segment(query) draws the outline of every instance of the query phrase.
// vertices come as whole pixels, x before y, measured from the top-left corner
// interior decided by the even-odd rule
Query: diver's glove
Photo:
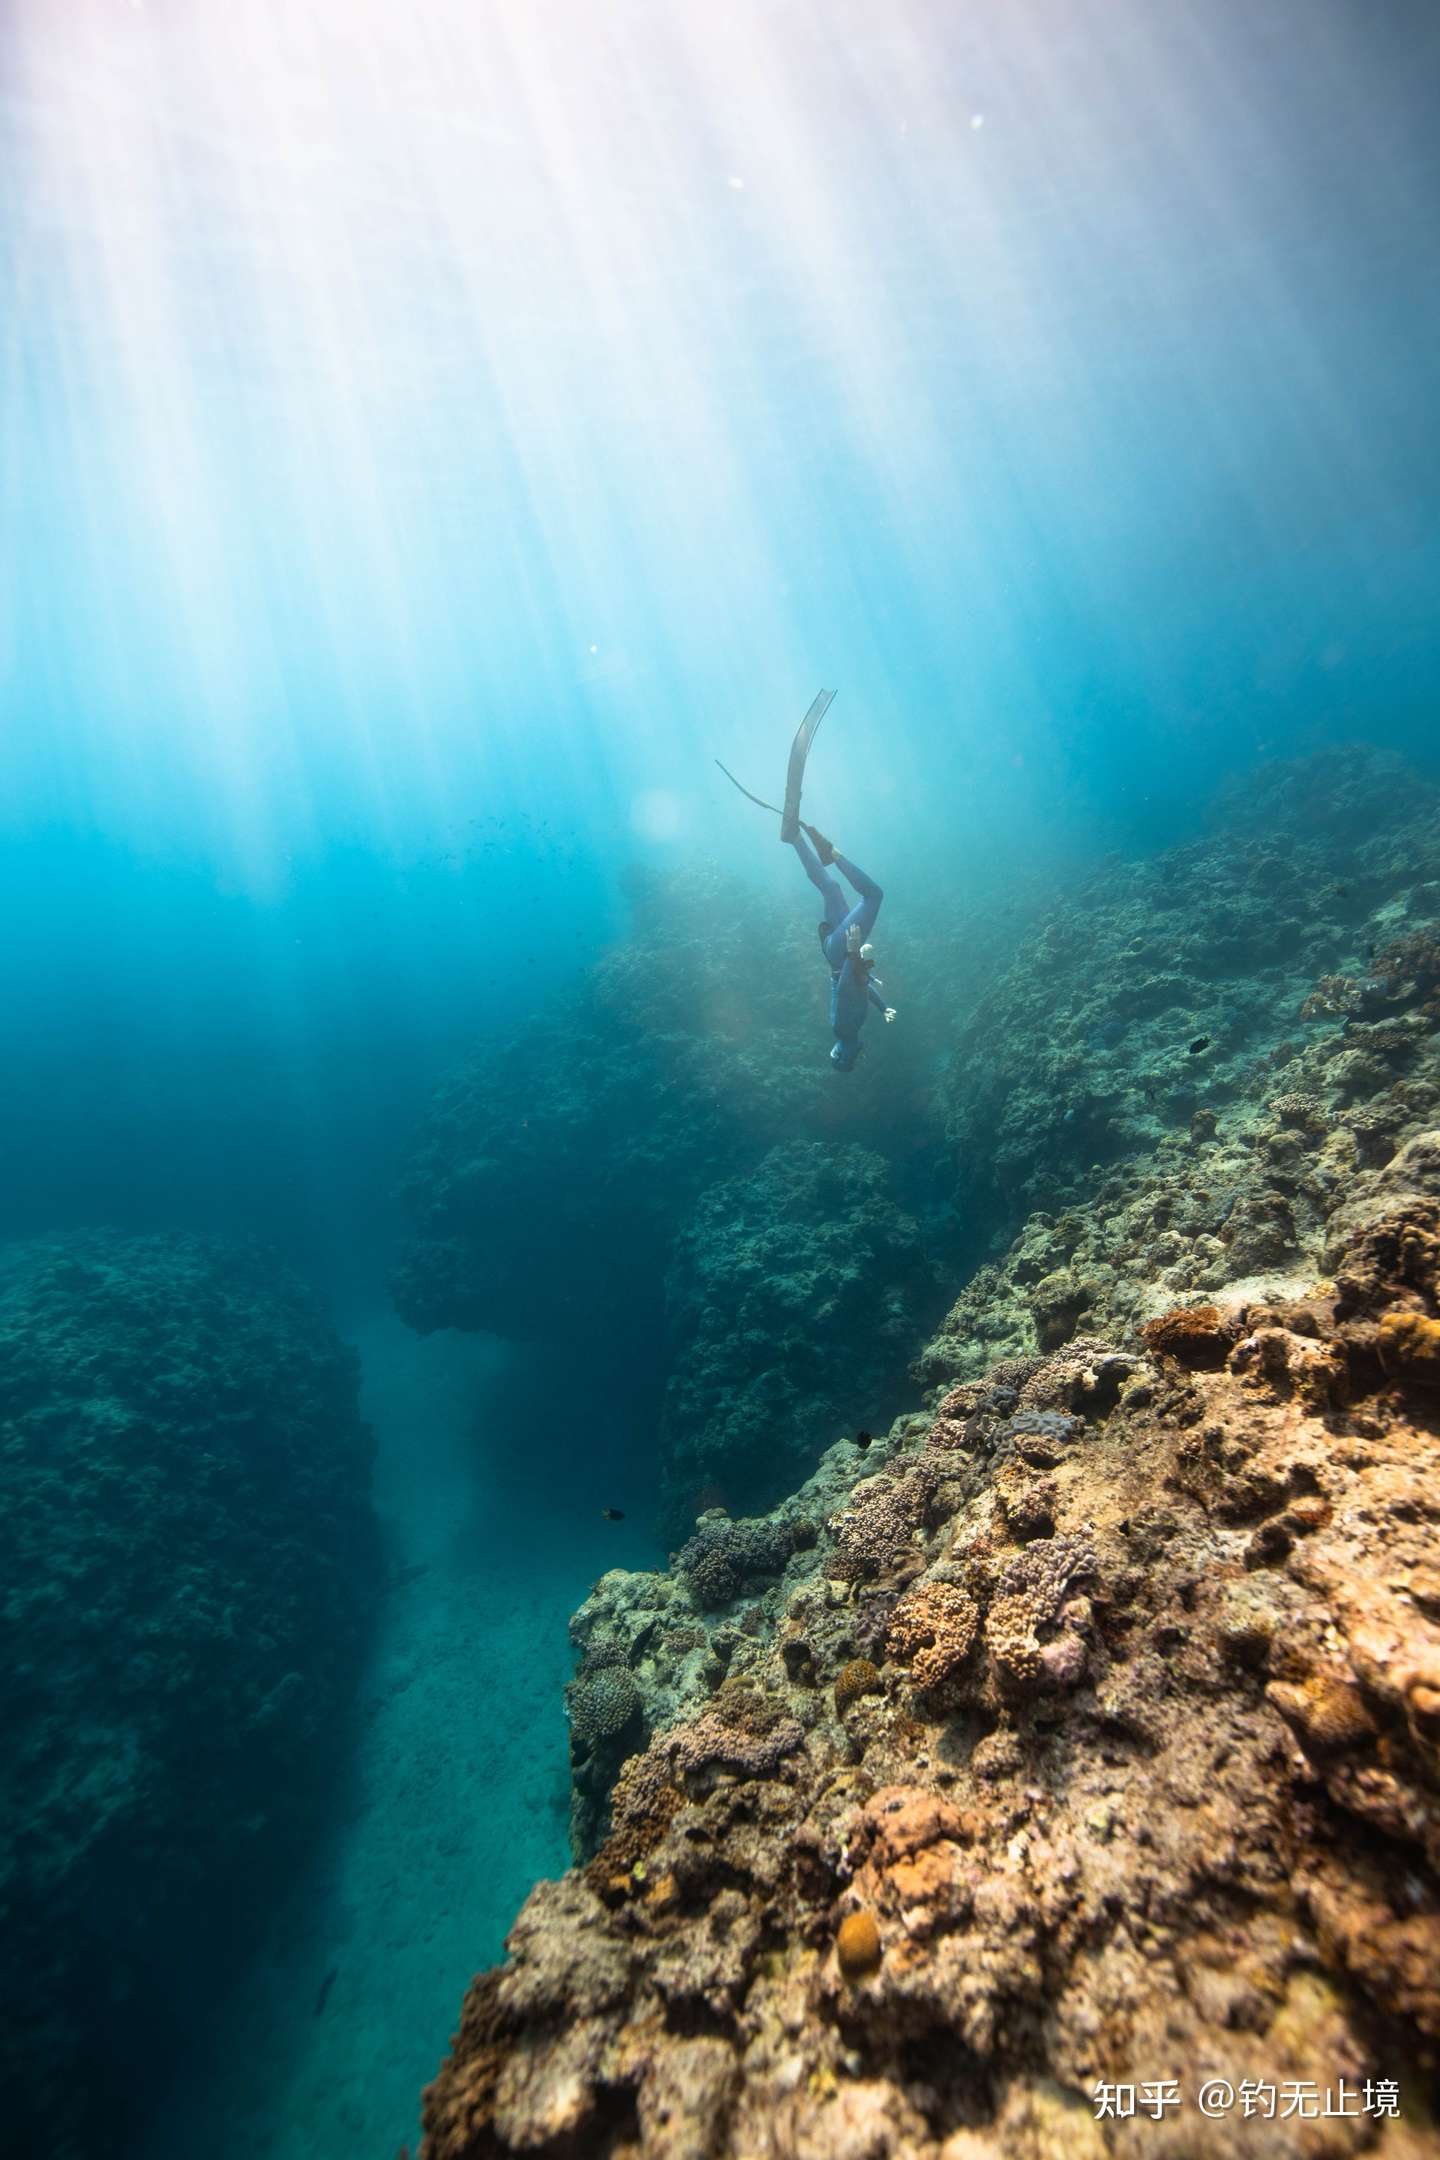
[[[858,924],[851,924],[846,933],[846,949],[848,954],[857,955],[860,951],[863,941],[863,935]]]
[[[894,1022],[897,1017],[897,1009],[887,1006],[884,1010],[884,1019],[887,1024]]]

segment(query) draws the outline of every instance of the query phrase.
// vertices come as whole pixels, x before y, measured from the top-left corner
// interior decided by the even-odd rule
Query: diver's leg
[[[834,924],[846,911],[845,897],[837,879],[826,874],[803,834],[798,834],[792,842],[811,882],[820,892],[825,902],[825,919]]]
[[[849,911],[841,928],[847,931],[852,924],[858,924],[863,937],[868,937],[873,928],[884,896],[883,889],[847,858],[837,854],[836,863],[843,874],[862,897],[859,903]]]

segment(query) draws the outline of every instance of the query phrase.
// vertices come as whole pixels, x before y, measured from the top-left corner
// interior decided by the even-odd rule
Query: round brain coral
[[[570,1715],[572,1731],[577,1738],[588,1745],[614,1737],[625,1729],[640,1711],[641,1698],[633,1677],[624,1666],[604,1668],[574,1685],[570,1694]]]
[[[842,1973],[847,1980],[853,1982],[863,1979],[877,1970],[883,1955],[878,1925],[872,1911],[863,1910],[849,1914],[841,1923],[836,1940],[837,1959]]]

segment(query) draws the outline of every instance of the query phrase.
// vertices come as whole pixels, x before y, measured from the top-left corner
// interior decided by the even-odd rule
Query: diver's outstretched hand
[[[893,1023],[897,1017],[897,1009],[887,1006],[884,1010],[884,1019],[886,1023]]]

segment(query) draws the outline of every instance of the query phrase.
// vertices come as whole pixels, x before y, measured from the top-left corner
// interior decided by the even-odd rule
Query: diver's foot
[[[806,830],[815,848],[819,860],[823,866],[829,866],[834,862],[836,853],[834,846],[816,827],[806,826]]]

